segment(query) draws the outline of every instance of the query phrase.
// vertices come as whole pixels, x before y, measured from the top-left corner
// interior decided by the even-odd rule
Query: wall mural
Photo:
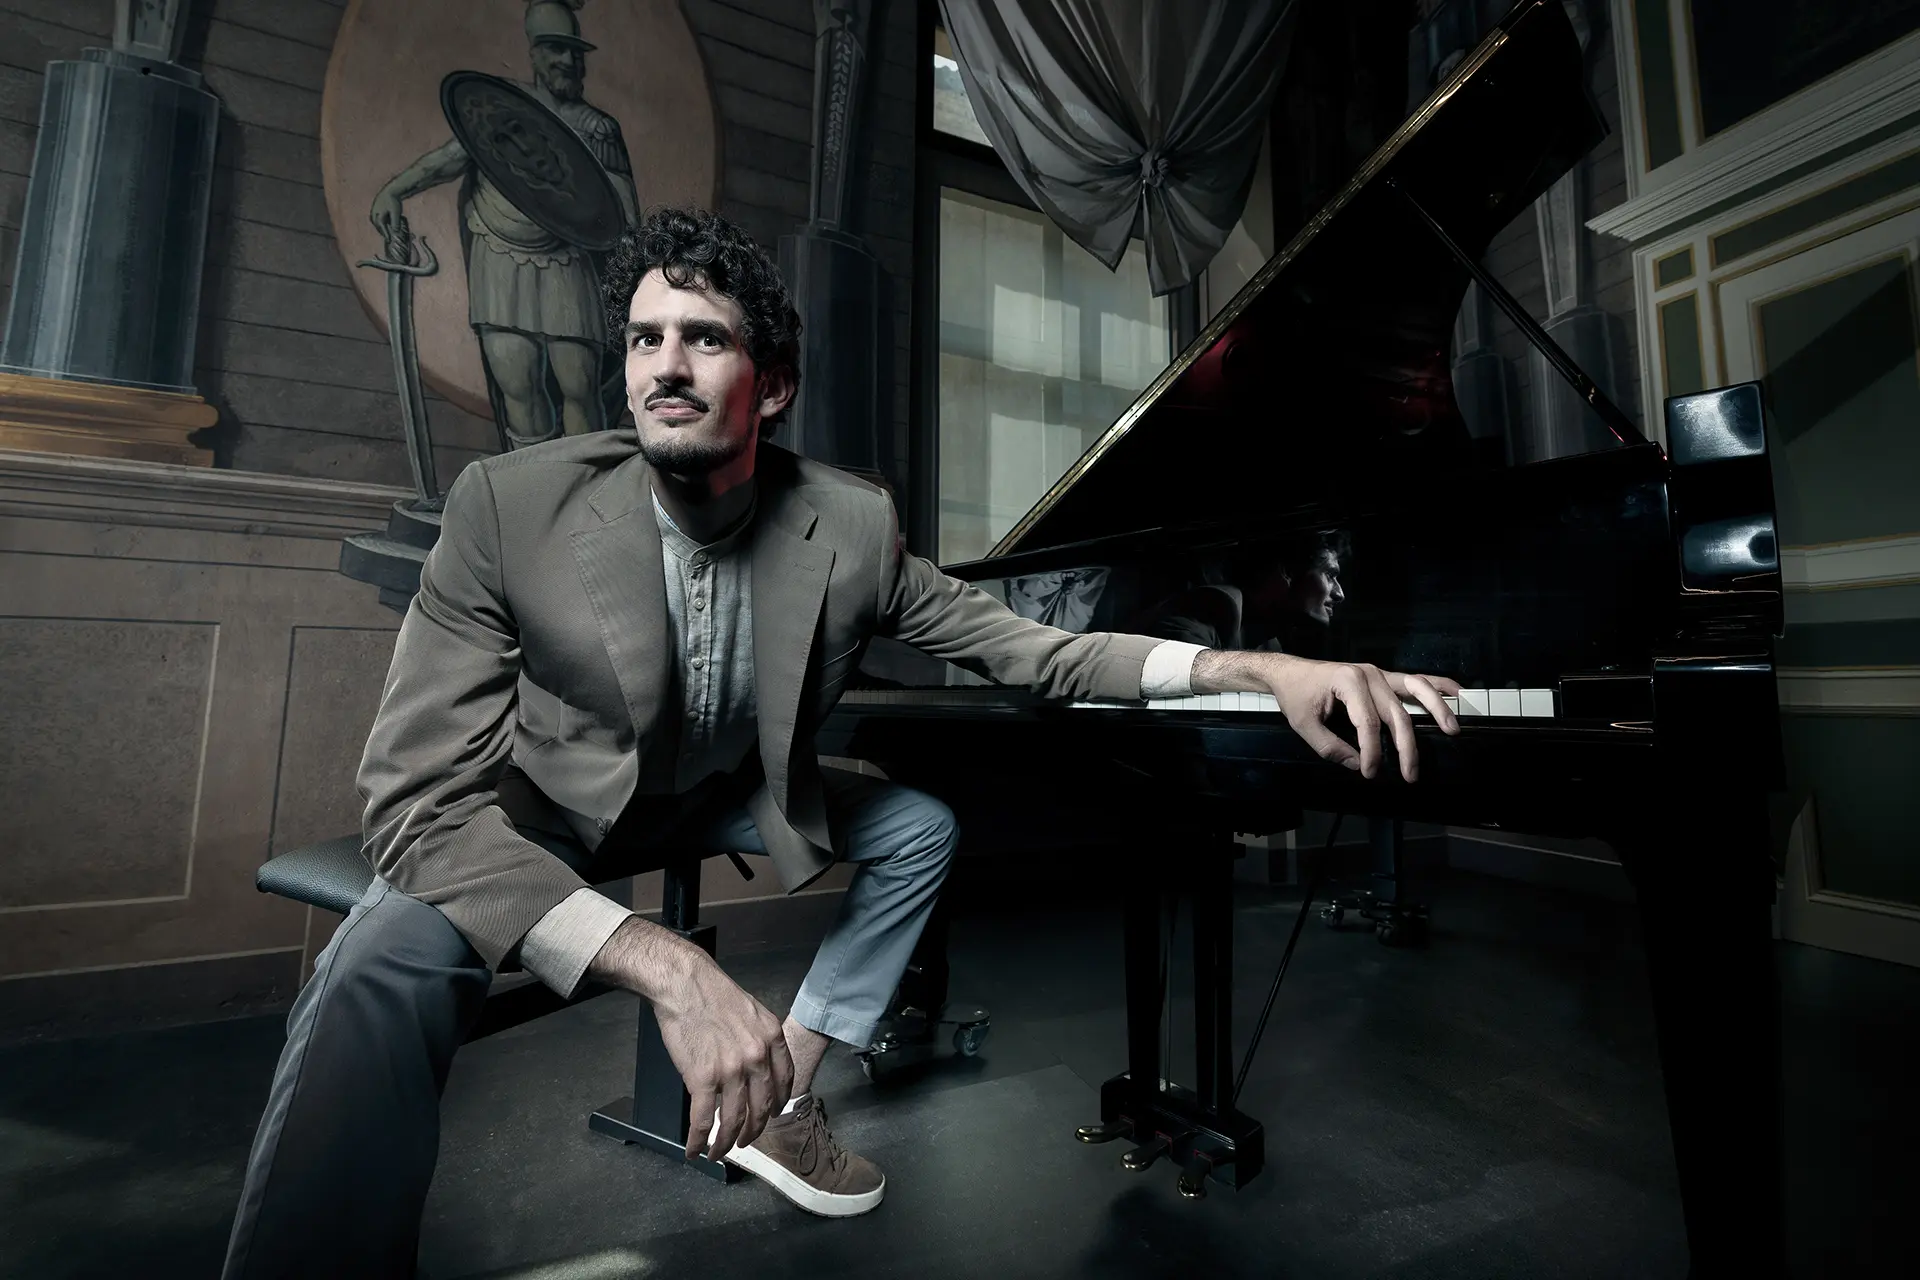
[[[417,479],[432,487],[415,372],[454,404],[497,423],[503,448],[617,424],[623,405],[620,365],[606,343],[599,293],[599,265],[622,229],[650,204],[716,205],[719,173],[717,116],[698,46],[675,0],[353,0],[342,20],[328,71],[322,111],[321,161],[333,230],[363,303],[392,342]]]

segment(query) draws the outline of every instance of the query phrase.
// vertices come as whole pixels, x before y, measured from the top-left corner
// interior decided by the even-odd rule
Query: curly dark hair
[[[608,335],[619,349],[635,289],[648,272],[659,268],[672,285],[686,288],[699,278],[710,290],[739,304],[744,314],[742,339],[758,375],[786,367],[797,391],[800,377],[799,340],[802,324],[776,263],[739,225],[705,210],[659,207],[648,210],[642,222],[626,231],[610,253],[604,269],[602,287]],[[788,415],[786,409],[761,421],[760,438],[769,439]]]

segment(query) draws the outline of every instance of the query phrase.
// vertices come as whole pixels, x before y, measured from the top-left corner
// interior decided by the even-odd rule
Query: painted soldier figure
[[[393,176],[372,202],[371,221],[390,243],[406,227],[401,205],[411,196],[455,179],[462,180],[459,208],[468,275],[470,322],[478,337],[497,421],[508,449],[608,426],[605,399],[607,344],[596,257],[622,228],[639,220],[631,164],[617,120],[584,99],[585,54],[596,47],[582,38],[576,10],[585,0],[529,0],[525,21],[533,81],[519,87],[567,125],[601,172],[572,177],[576,183],[611,192],[618,205],[614,224],[601,243],[558,225],[554,210],[539,199],[539,186],[509,193],[497,179],[501,170],[462,142],[459,119],[451,119],[457,135]],[[540,121],[521,116],[490,132],[553,151],[553,139],[539,137]],[[539,153],[519,171],[552,178]],[[498,93],[483,109],[512,111],[511,85],[504,100]],[[560,412],[556,421],[548,386],[557,392]],[[475,73],[454,73],[469,80],[493,80]]]

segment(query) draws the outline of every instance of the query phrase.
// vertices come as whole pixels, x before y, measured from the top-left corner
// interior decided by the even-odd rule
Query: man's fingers
[[[1380,734],[1380,717],[1371,688],[1357,670],[1351,668],[1336,678],[1332,687],[1334,694],[1346,708],[1348,717],[1356,732],[1359,751],[1360,771],[1364,777],[1371,778],[1377,773],[1381,755]]]
[[[701,1153],[713,1128],[717,1098],[714,1090],[708,1087],[692,1089],[690,1093],[689,1121],[685,1157],[690,1160]]]
[[[1417,778],[1417,750],[1411,718],[1402,701],[1382,672],[1376,669],[1367,669],[1368,686],[1376,705],[1390,726],[1403,779],[1411,783]]]
[[[1397,673],[1387,673],[1388,678],[1401,697],[1412,697],[1424,707],[1443,731],[1449,734],[1458,733],[1458,718],[1444,700],[1443,684],[1452,684],[1451,680],[1442,682],[1439,678],[1416,675],[1408,676]]]
[[[1295,728],[1302,738],[1321,758],[1355,769],[1359,769],[1360,755],[1354,748],[1319,721],[1306,717]]]
[[[747,1105],[736,1141],[737,1146],[750,1146],[761,1135],[771,1110],[771,1065],[763,1064],[748,1074],[746,1091]]]
[[[774,1041],[772,1056],[772,1076],[771,1103],[772,1113],[778,1113],[791,1099],[794,1076],[794,1068],[783,1028]]]
[[[706,1154],[711,1159],[718,1160],[735,1147],[746,1115],[748,1100],[745,1082],[737,1077],[724,1083],[720,1108],[720,1123]]]

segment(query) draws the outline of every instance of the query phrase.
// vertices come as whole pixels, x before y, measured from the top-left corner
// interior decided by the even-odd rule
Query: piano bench
[[[626,1144],[638,1143],[682,1161],[690,1100],[660,1036],[651,1005],[641,1000],[633,1094],[609,1102],[588,1118],[589,1128]],[[374,880],[374,873],[361,853],[362,841],[357,833],[305,846],[272,858],[255,872],[257,889],[341,914],[349,913]],[[469,1043],[607,993],[616,988],[585,982],[572,999],[566,999],[531,977],[511,982],[496,980],[465,1042]],[[666,860],[662,924],[713,953],[717,934],[714,926],[697,924],[700,856]],[[730,1181],[742,1176],[729,1165],[702,1158],[689,1162],[717,1180]]]
[[[256,871],[256,889],[344,915],[361,899],[375,876],[362,854],[363,840],[356,833],[291,850],[269,860]],[[586,982],[570,1001],[530,977],[524,980],[496,981],[465,1043],[469,1043],[603,994],[615,988]]]

